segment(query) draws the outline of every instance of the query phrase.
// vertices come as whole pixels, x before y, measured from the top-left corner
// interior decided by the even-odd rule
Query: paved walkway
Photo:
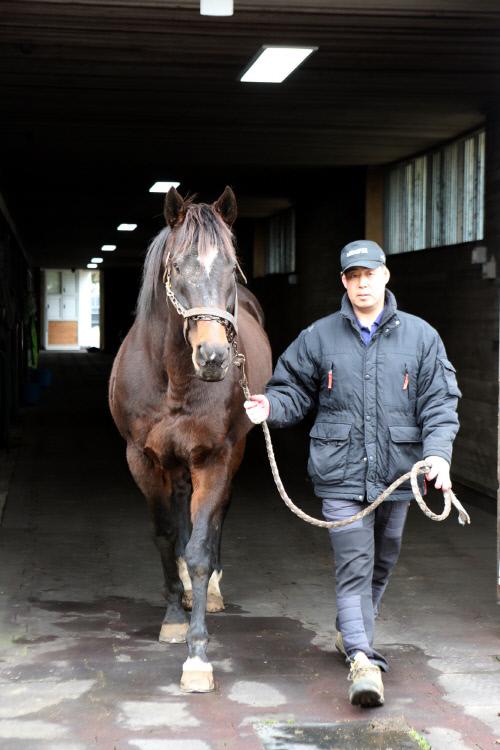
[[[115,431],[106,409],[106,381],[110,362],[100,354],[46,354],[43,362],[53,370],[54,381],[37,406],[24,409],[14,463],[0,535],[0,749],[7,750],[257,750],[264,748],[354,748],[354,744],[330,744],[328,731],[313,745],[305,725],[315,725],[316,738],[328,723],[374,721],[374,729],[399,720],[416,729],[435,750],[487,750],[500,738],[500,654],[498,609],[495,600],[495,516],[468,504],[473,524],[464,530],[454,519],[441,524],[430,522],[414,507],[410,514],[402,556],[387,593],[377,632],[377,646],[389,656],[392,668],[385,678],[386,705],[365,712],[347,704],[346,666],[332,648],[334,615],[330,552],[326,533],[301,523],[282,504],[272,485],[260,431],[252,432],[247,459],[238,480],[225,530],[223,587],[227,612],[209,617],[210,653],[216,671],[217,691],[208,695],[184,695],[177,689],[186,646],[158,644],[157,637],[163,614],[160,567],[152,541],[145,505],[128,474],[122,441]],[[304,444],[293,431],[275,432],[281,469],[289,491],[308,513],[317,514],[319,507],[305,478]],[[474,497],[463,490],[458,494],[465,504]]]

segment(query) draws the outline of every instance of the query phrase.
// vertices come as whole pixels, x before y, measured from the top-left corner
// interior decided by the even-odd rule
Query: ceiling
[[[182,190],[214,200],[227,182],[235,188],[243,216],[263,215],[292,200],[298,184],[313,187],[318,174],[331,168],[382,164],[411,155],[477,126],[496,103],[500,90],[500,3],[496,0],[295,0],[235,0],[235,15],[229,18],[201,17],[196,0],[2,0],[0,8],[0,89],[3,113],[0,122],[0,191],[24,246],[36,265],[82,267],[103,243],[118,244],[118,251],[105,257],[108,265],[138,262],[150,237],[161,227],[162,196],[147,193],[154,180],[179,179]],[[282,84],[242,84],[239,74],[262,44],[315,44],[319,49]],[[122,221],[138,222],[139,230],[125,237],[114,229]]]

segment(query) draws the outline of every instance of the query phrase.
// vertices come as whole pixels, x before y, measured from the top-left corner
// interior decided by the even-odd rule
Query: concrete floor
[[[0,490],[9,489],[0,532],[0,749],[7,750],[204,750],[321,747],[308,739],[307,726],[321,727],[337,722],[371,722],[374,728],[400,721],[416,729],[435,750],[493,749],[500,734],[500,653],[498,608],[495,601],[495,516],[468,503],[477,498],[464,490],[458,493],[472,515],[472,526],[463,529],[454,518],[443,523],[431,523],[415,506],[410,513],[402,556],[387,592],[377,631],[377,646],[390,658],[391,670],[385,677],[386,705],[364,712],[347,704],[347,668],[333,649],[334,617],[332,568],[327,533],[302,523],[285,508],[272,485],[260,431],[252,432],[247,458],[238,479],[224,537],[226,613],[209,616],[210,652],[216,673],[217,691],[206,695],[184,695],[177,689],[186,646],[158,644],[157,638],[163,614],[160,565],[151,538],[145,505],[128,474],[123,445],[106,411],[106,382],[110,361],[101,354],[45,354],[43,364],[51,368],[55,378],[38,405],[23,410],[14,446],[4,458]],[[307,512],[317,516],[320,508],[305,477],[305,445],[298,431],[274,432],[282,475],[289,492]],[[337,749],[399,746],[388,743],[333,745]]]

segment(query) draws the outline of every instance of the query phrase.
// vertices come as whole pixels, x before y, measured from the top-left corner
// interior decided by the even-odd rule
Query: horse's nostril
[[[226,366],[229,354],[229,346],[213,345],[207,343],[198,344],[196,358],[197,362],[200,367],[224,367]]]

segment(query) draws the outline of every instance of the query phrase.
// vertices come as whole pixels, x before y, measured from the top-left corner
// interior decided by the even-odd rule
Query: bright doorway
[[[45,348],[49,350],[78,350],[83,348],[100,347],[100,271],[64,269],[44,269],[43,274],[44,313],[43,328],[44,333],[43,338]]]

